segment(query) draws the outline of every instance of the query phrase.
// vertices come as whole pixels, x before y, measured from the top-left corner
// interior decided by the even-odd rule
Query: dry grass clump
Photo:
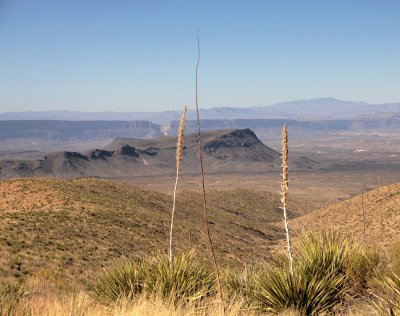
[[[22,281],[18,281],[14,283],[4,283],[0,285],[0,315],[13,315],[17,316],[21,315],[28,315],[29,311],[26,307],[21,304],[23,300],[28,294],[26,284]]]
[[[156,295],[139,295],[136,300],[124,299],[119,300],[114,304],[110,306],[105,306],[98,304],[86,293],[81,291],[70,293],[65,293],[60,295],[49,292],[32,293],[17,302],[5,301],[4,297],[0,297],[0,315],[17,316],[140,316],[148,316],[159,315],[174,316],[187,315],[210,316],[220,316],[225,314],[219,300],[215,297],[201,302],[174,303],[169,300]],[[255,315],[254,311],[248,309],[242,300],[238,299],[228,302],[225,315],[234,316]]]

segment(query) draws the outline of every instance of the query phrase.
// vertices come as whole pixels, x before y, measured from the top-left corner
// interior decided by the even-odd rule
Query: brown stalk
[[[179,177],[179,172],[182,158],[183,148],[184,134],[186,119],[187,111],[187,107],[185,104],[183,114],[180,121],[177,140],[176,155],[176,175],[174,191],[173,196],[173,205],[171,215],[171,222],[169,240],[169,253],[168,251],[169,259],[170,269],[173,270],[173,261],[172,240],[173,234],[174,218],[176,203],[176,197],[178,181]]]
[[[362,188],[361,200],[362,208],[363,224],[363,234],[364,244],[366,244],[366,218],[365,214],[364,199],[364,185]]]
[[[203,195],[203,199],[204,219],[206,232],[208,239],[211,253],[216,275],[219,294],[223,310],[224,316],[226,312],[224,298],[221,285],[219,268],[216,259],[213,243],[210,232],[206,195],[205,184],[204,169],[202,153],[201,131],[199,111],[198,92],[198,71],[200,60],[200,40],[198,35],[197,37],[197,42],[198,56],[196,65],[195,78],[195,98],[197,119],[198,133],[197,132],[198,143],[199,157],[201,169],[202,189]]]

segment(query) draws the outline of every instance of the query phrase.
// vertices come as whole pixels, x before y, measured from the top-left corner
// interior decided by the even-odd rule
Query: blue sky
[[[200,29],[202,57],[200,67],[200,106],[205,108],[224,106],[260,106],[290,100],[332,96],[341,99],[374,103],[389,102],[400,102],[400,18],[400,1],[340,0],[331,1],[283,0],[214,1],[122,0],[0,0],[0,112],[32,110],[129,111],[152,111],[178,109],[185,103],[194,104],[194,74],[196,58],[196,32]]]

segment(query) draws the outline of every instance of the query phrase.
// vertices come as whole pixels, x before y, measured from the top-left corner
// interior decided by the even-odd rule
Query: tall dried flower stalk
[[[205,182],[203,161],[202,150],[201,133],[200,118],[199,114],[198,81],[198,72],[200,60],[200,40],[197,34],[197,42],[198,56],[196,65],[195,76],[195,98],[197,119],[198,133],[197,132],[199,157],[201,169],[202,189],[203,195],[203,199],[204,219],[206,232],[208,239],[213,262],[217,279],[218,290],[223,310],[224,316],[226,312],[224,298],[221,285],[219,268],[216,259],[213,243],[210,232],[208,216],[207,202],[206,197]]]
[[[171,215],[171,220],[169,244],[169,253],[168,251],[169,257],[170,269],[173,270],[173,262],[172,239],[173,235],[174,217],[176,205],[176,198],[177,188],[179,176],[179,172],[181,164],[183,150],[184,134],[186,120],[187,112],[187,107],[185,104],[183,113],[180,121],[178,135],[177,139],[176,156],[176,175],[174,191],[173,196],[173,205]]]
[[[364,199],[364,185],[362,188],[361,200],[362,208],[363,225],[363,239],[365,245],[366,243],[366,218],[365,214]]]
[[[290,238],[288,226],[287,205],[288,178],[288,141],[287,124],[285,124],[282,130],[282,173],[281,196],[281,200],[284,218],[284,222],[285,232],[287,243],[287,248],[290,267],[290,271],[293,272],[293,255],[292,257]]]

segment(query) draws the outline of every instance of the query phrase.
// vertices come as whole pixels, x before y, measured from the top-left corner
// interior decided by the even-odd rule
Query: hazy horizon
[[[376,106],[387,104],[400,104],[400,100],[399,102],[371,103],[366,102],[362,100],[343,100],[332,97],[323,97],[319,98],[315,98],[299,100],[286,100],[278,102],[273,104],[269,104],[260,106],[223,106],[207,107],[203,107],[199,110],[206,110],[231,109],[249,109],[269,107],[278,106],[281,104],[283,105],[292,103],[303,102],[317,101],[332,100],[345,103],[356,103],[368,105],[378,105]],[[183,111],[181,108],[176,107],[176,108],[165,109],[159,110],[149,110],[143,109],[142,111],[126,110],[116,110],[108,109],[101,111],[95,111],[75,110],[65,109],[43,110],[39,110],[1,111],[0,109],[0,114],[13,113],[36,112],[66,112],[89,113],[136,113],[134,112],[143,113],[151,113]],[[189,110],[194,110],[193,106],[189,105]]]
[[[398,1],[336,1],[332,3],[316,1],[304,1],[297,3],[286,1],[204,1],[200,2],[182,1],[126,1],[112,2],[101,0],[57,2],[47,0],[31,1],[21,0],[2,0],[0,4],[0,70],[0,112],[17,111],[47,111],[64,110],[93,112],[102,111],[160,111],[180,108],[185,103],[194,104],[194,75],[197,52],[196,34],[200,29],[201,55],[199,78],[200,102],[201,108],[256,106],[265,106],[288,100],[299,100],[331,95],[344,100],[362,100],[369,103],[388,103],[400,100],[399,83],[400,43],[396,40],[400,22],[397,16],[400,6]]]

